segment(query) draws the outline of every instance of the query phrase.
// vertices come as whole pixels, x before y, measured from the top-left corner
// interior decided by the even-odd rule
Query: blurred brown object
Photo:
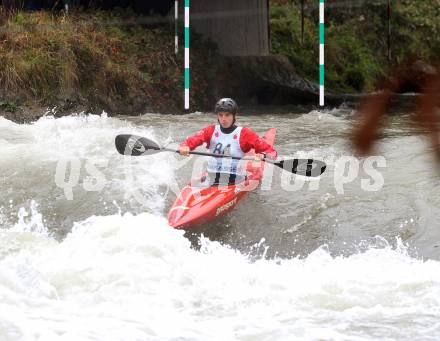
[[[413,117],[416,123],[429,135],[438,161],[440,162],[440,140],[439,136],[440,128],[440,120],[436,112],[439,105],[440,91],[440,67],[435,68],[421,61],[418,60],[397,68],[391,73],[391,77],[387,78],[383,83],[380,93],[370,96],[363,101],[360,108],[360,123],[355,129],[352,138],[352,142],[356,151],[362,155],[367,155],[372,153],[374,144],[378,136],[379,130],[383,122],[383,115],[388,112],[393,94],[404,92],[420,92],[421,94],[417,104],[417,109]]]

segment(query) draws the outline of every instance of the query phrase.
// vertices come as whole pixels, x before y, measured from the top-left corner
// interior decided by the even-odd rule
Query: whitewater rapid
[[[383,239],[380,247],[347,257],[332,257],[324,246],[302,259],[250,261],[246,255],[217,243],[202,238],[201,252],[193,250],[180,231],[169,229],[164,218],[147,213],[126,215],[94,216],[76,224],[63,241],[53,240],[47,231],[29,232],[24,224],[1,232],[0,333],[1,340],[208,340],[286,340],[295,339],[302,340],[435,339],[440,335],[440,262],[424,261],[409,257],[403,245],[393,250]]]
[[[422,139],[401,129],[398,122],[387,132],[385,152],[390,169],[386,168],[384,191],[363,196],[358,191],[359,181],[347,186],[345,194],[339,195],[332,188],[331,167],[319,190],[297,194],[294,202],[275,185],[273,191],[256,192],[230,217],[211,226],[223,229],[219,238],[197,235],[201,247],[195,250],[183,232],[168,227],[165,216],[174,191],[166,186],[170,181],[178,186],[187,181],[191,167],[174,155],[162,153],[153,157],[126,160],[114,151],[114,136],[128,131],[167,143],[177,142],[191,130],[210,121],[212,117],[202,114],[193,114],[183,118],[187,126],[184,131],[173,130],[173,116],[149,115],[136,119],[128,119],[81,115],[61,118],[46,117],[33,124],[17,125],[0,118],[2,193],[0,200],[0,340],[379,340],[438,340],[440,335],[440,264],[436,257],[438,217],[437,175],[428,168],[430,158]],[[302,144],[304,152],[338,155],[346,151],[344,140],[350,126],[336,112],[289,117],[243,117],[244,121],[263,131],[277,120],[280,126],[279,147],[283,153]],[[67,161],[64,182],[74,178],[71,171],[78,159],[80,171],[71,192],[72,200],[67,199],[65,189],[56,184],[60,161]],[[262,208],[266,202],[271,205],[272,215]],[[415,180],[414,172],[425,175],[420,182]],[[296,139],[291,139],[289,129],[296,128]],[[410,196],[412,181],[418,190]],[[88,168],[87,164],[96,166],[98,173]],[[255,207],[260,215],[252,216]]]

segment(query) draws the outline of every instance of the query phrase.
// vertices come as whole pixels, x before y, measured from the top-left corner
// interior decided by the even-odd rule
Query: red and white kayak
[[[229,185],[206,187],[195,187],[190,184],[184,187],[175,201],[168,214],[168,222],[170,226],[180,229],[185,229],[211,221],[229,212],[252,190],[258,187],[261,181],[263,174],[265,162],[249,161],[244,161],[247,177],[243,182],[233,185]],[[277,130],[273,128],[266,132],[264,139],[273,147]],[[254,151],[252,150],[245,155],[255,155]]]

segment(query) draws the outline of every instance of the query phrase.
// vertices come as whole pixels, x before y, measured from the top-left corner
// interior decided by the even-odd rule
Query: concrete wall
[[[260,56],[269,54],[268,5],[268,0],[191,0],[190,5],[190,12],[191,28],[214,41],[218,45],[220,54],[230,56]]]

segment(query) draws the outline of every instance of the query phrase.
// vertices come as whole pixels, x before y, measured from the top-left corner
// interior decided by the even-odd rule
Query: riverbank
[[[131,11],[74,11],[67,15],[48,11],[20,12],[8,16],[0,11],[0,115],[16,122],[32,122],[48,112],[56,116],[82,112],[98,114],[104,111],[111,115],[137,115],[149,112],[183,114],[183,49],[176,55],[174,51],[174,24],[165,17],[159,18],[140,16]],[[297,8],[287,5],[271,5],[272,56],[222,57],[217,52],[215,44],[191,31],[191,80],[190,103],[191,111],[210,111],[217,98],[229,96],[238,100],[240,106],[281,105],[315,105],[318,101],[319,88],[316,83],[316,52],[311,45],[317,43],[313,26],[306,21],[305,41],[301,47],[294,44],[291,40],[298,41]],[[353,67],[374,59],[372,54],[366,59],[359,56],[360,64],[352,59],[348,48],[342,55],[336,52],[353,40],[352,33],[343,34],[340,29],[329,46],[327,56],[329,68],[326,74],[326,103],[334,107],[346,102],[355,107],[361,98],[360,93],[373,91],[373,79],[383,77],[385,71],[368,73],[369,69],[362,70],[361,74],[368,74],[369,80],[354,84],[349,83],[350,75],[343,72],[353,72]],[[420,62],[410,78],[415,80],[419,74],[432,72],[430,66]],[[333,25],[329,30],[329,35],[336,35]],[[356,54],[357,45],[353,42],[352,53]],[[335,58],[342,58],[343,62],[335,65]],[[383,63],[380,57],[375,63]],[[368,51],[367,47],[363,46],[362,51]]]
[[[130,11],[116,11],[71,12],[69,16],[42,11],[36,12],[18,12],[8,17],[4,16],[0,29],[0,78],[2,85],[0,92],[0,114],[15,121],[22,122],[33,120],[51,108],[58,114],[83,111],[94,113],[104,111],[114,114],[134,114],[148,111],[177,112],[183,107],[182,53],[174,55],[174,33],[170,25],[150,25]],[[209,92],[209,85],[215,72],[215,67],[204,69],[205,65],[218,65],[207,61],[209,49],[205,49],[207,43],[200,40],[196,35],[192,35],[194,46],[191,57],[195,62],[192,68],[192,92],[191,103],[193,107],[205,107],[214,96]]]
[[[73,11],[68,16],[45,11],[20,12],[7,16],[3,13],[0,29],[0,80],[3,85],[0,90],[0,115],[16,122],[32,122],[48,112],[56,116],[66,115],[79,112],[98,113],[105,111],[110,115],[138,115],[147,112],[156,112],[178,114],[183,113],[183,49],[176,55],[174,51],[174,25],[163,18],[141,17],[130,11]],[[218,54],[214,44],[192,31],[191,36],[191,81],[190,106],[192,111],[210,111],[218,97],[232,96],[243,106],[297,104],[317,103],[319,90],[317,85],[301,77],[287,57],[280,55],[245,57],[223,57]]]
[[[325,87],[335,93],[356,93],[376,91],[381,85],[381,80],[403,65],[409,69],[411,85],[406,91],[413,92],[424,82],[419,80],[426,74],[432,73],[432,67],[439,62],[440,50],[440,42],[439,35],[440,27],[438,3],[427,0],[419,0],[415,6],[414,1],[405,0],[396,2],[377,1],[349,2],[334,4],[325,4]],[[299,75],[313,82],[318,82],[318,73],[315,66],[319,58],[319,50],[316,45],[319,40],[319,27],[317,23],[319,19],[318,7],[315,3],[281,0],[271,0],[270,21],[272,53],[285,55],[295,67]]]

